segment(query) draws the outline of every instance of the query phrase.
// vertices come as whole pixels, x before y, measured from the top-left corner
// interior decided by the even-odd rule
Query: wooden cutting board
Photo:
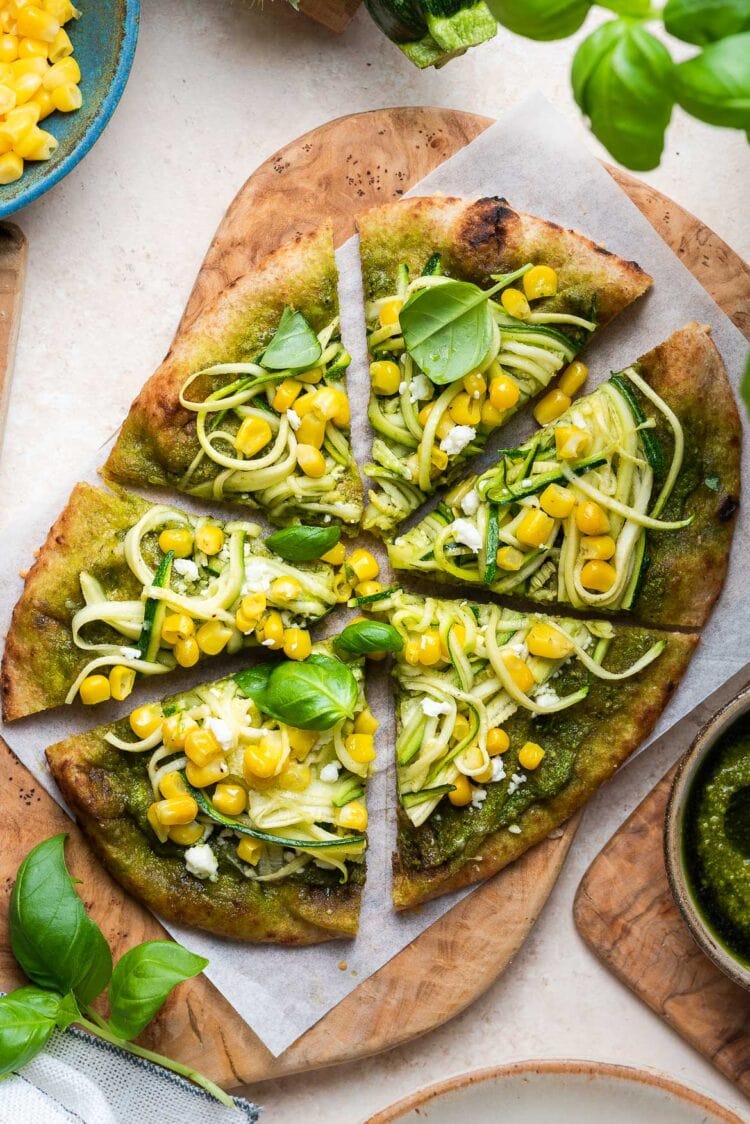
[[[16,343],[19,328],[27,255],[27,241],[21,230],[13,224],[3,222],[0,226],[0,443],[2,438],[6,417]]]
[[[200,978],[182,986],[144,1037],[146,1044],[195,1066],[229,1087],[367,1056],[395,1046],[436,1027],[464,1009],[493,983],[521,946],[552,889],[575,832],[576,820],[556,839],[549,839],[458,905],[358,988],[279,1057],[274,1058],[208,981]],[[178,331],[188,325],[203,306],[279,244],[331,217],[338,244],[352,233],[354,216],[368,206],[394,199],[489,126],[492,119],[440,108],[376,110],[343,118],[316,129],[277,152],[255,171],[232,203],[208,251]],[[76,829],[0,742],[0,817],[5,824],[0,910],[6,910],[10,881],[22,857],[34,843],[58,830],[71,831],[70,866],[83,881],[82,895],[117,951],[164,933],[157,921],[118,888],[95,861]],[[658,231],[737,324],[750,328],[750,271],[715,234],[668,199],[623,173],[611,172]],[[0,942],[0,987],[12,987],[21,979],[6,947]]]
[[[670,1026],[731,1080],[746,1096],[750,1096],[750,995],[727,978],[699,949],[675,906],[668,884],[663,854],[663,833],[666,808],[675,765],[611,839],[587,871],[577,891],[574,908],[575,921],[581,935],[601,961]]]

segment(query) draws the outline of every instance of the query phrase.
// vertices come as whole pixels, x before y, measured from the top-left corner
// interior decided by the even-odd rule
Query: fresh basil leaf
[[[337,651],[348,654],[361,655],[384,652],[399,652],[403,647],[403,638],[396,628],[381,621],[356,621],[346,626],[334,641],[334,647]]]
[[[244,695],[252,700],[259,709],[264,710],[263,703],[268,682],[272,669],[272,665],[260,665],[249,667],[235,674],[233,678]]]
[[[208,965],[208,960],[192,953],[179,944],[171,940],[145,942],[132,948],[124,954],[115,966],[109,988],[110,1019],[109,1026],[118,1037],[128,1040],[135,1038],[142,1032],[160,1009],[173,989],[180,983],[199,974]]]
[[[434,384],[443,385],[451,383],[461,378],[478,365],[488,352],[492,338],[492,323],[487,301],[497,286],[486,292],[470,282],[450,280],[442,284],[420,290],[401,309],[399,317],[406,348],[413,359]]]
[[[678,65],[675,69],[675,92],[678,103],[695,117],[714,125],[750,129],[750,31],[721,40],[708,46],[698,55]]]
[[[112,972],[111,951],[98,925],[88,917],[65,865],[64,854],[66,834],[59,834],[37,845],[25,858],[19,869],[11,897],[9,915],[10,940],[13,953],[27,976],[36,984],[66,994],[71,991],[82,1003],[89,1003],[105,989]]]
[[[260,707],[269,716],[296,728],[314,730],[328,730],[345,718],[353,716],[358,697],[357,681],[348,666],[337,659],[322,655],[314,655],[303,661],[285,661],[272,668]]]
[[[740,395],[750,416],[750,354],[749,352],[740,386]]]
[[[488,0],[489,7],[499,22],[512,32],[530,39],[544,41],[564,38],[573,34],[582,25],[592,6],[592,0]]]
[[[0,999],[0,1077],[5,1077],[21,1068],[35,1057],[45,1046],[57,1024],[58,1015],[63,999],[60,994],[31,986],[27,986],[16,990]]]
[[[321,347],[316,335],[302,314],[285,306],[277,329],[262,357],[261,364],[269,370],[304,369],[314,366],[318,361],[322,353]]]
[[[266,546],[286,561],[295,562],[306,562],[318,559],[339,542],[341,534],[340,528],[335,526],[321,527],[298,525],[285,528],[275,532],[265,540]]]
[[[599,6],[609,10],[622,17],[635,18],[643,18],[647,17],[653,13],[653,6],[651,0],[596,0]]]
[[[572,75],[574,94],[579,105],[590,120],[592,131],[618,161],[634,170],[648,170],[658,165],[664,145],[664,133],[671,117],[673,98],[671,87],[674,65],[667,48],[641,25],[627,20],[616,20],[604,24],[583,41],[574,57]]]
[[[669,0],[663,10],[663,17],[666,30],[671,34],[684,41],[701,46],[714,42],[750,29],[750,0]]]

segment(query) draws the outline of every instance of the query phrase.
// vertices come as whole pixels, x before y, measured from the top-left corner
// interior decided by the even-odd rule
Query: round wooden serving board
[[[386,1050],[430,1030],[463,1010],[493,983],[519,949],[551,891],[578,824],[576,818],[557,839],[549,839],[464,900],[358,988],[276,1059],[204,977],[181,986],[143,1039],[150,1046],[197,1067],[227,1088],[350,1060]],[[332,218],[338,244],[353,233],[355,214],[372,205],[394,199],[489,126],[491,119],[439,108],[377,110],[336,120],[291,143],[259,167],[236,196],[214,238],[184,313],[181,329],[228,285],[283,242]],[[81,880],[83,898],[119,953],[136,942],[164,935],[159,922],[120,890],[97,863],[75,827],[0,742],[0,815],[4,824],[4,910],[16,868],[32,844],[56,831],[70,831],[69,866]],[[661,194],[614,169],[613,176],[682,260],[740,327],[750,328],[747,295],[750,271],[714,233]],[[6,943],[0,950],[0,988],[15,986],[21,979]]]

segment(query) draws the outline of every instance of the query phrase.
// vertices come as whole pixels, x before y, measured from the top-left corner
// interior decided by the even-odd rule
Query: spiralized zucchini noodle
[[[311,863],[326,871],[337,871],[339,882],[349,881],[351,864],[362,864],[366,843],[364,833],[339,826],[345,807],[364,802],[364,788],[371,766],[353,761],[343,746],[354,722],[348,719],[321,733],[294,729],[263,715],[230,678],[180,696],[161,711],[159,725],[149,736],[136,741],[109,731],[104,738],[119,751],[145,755],[144,767],[153,796],[144,829],[157,835],[161,843],[171,845],[195,877],[217,880],[223,866],[234,868],[250,881],[270,884],[301,873]],[[216,751],[205,768],[198,768],[186,755],[190,731],[203,730],[214,740]],[[190,801],[195,815],[172,827],[159,821],[162,807],[176,797]],[[237,810],[230,814],[222,811],[217,786],[231,787]],[[252,761],[271,760],[266,777],[256,776],[248,769],[248,750]],[[360,689],[356,715],[366,710],[361,668],[351,665]]]
[[[190,515],[166,505],[154,505],[125,533],[121,552],[129,573],[112,589],[87,570],[79,574],[83,606],[75,612],[70,626],[75,647],[92,655],[71,684],[65,702],[72,703],[88,678],[119,667],[132,672],[130,690],[135,675],[157,675],[221,652],[232,653],[267,640],[265,631],[271,618],[282,632],[322,618],[337,603],[336,572],[325,563],[289,564],[263,546],[259,525],[241,520],[222,524],[207,518]],[[164,637],[161,628],[166,613],[180,615],[186,634],[195,644],[188,663],[175,638]],[[182,535],[183,552],[166,567],[163,533]],[[207,528],[212,532],[216,552],[208,555],[201,547]],[[252,599],[252,615],[238,613],[248,597]],[[164,584],[156,583],[160,565],[170,574]],[[123,596],[121,589],[139,588],[138,597]],[[266,646],[282,647],[274,641]]]
[[[180,482],[180,489],[205,499],[231,501],[239,498],[263,507],[273,522],[283,523],[304,509],[306,522],[333,520],[356,524],[360,516],[356,471],[348,439],[348,409],[342,381],[351,358],[341,342],[338,316],[317,334],[322,353],[316,367],[304,372],[266,370],[259,362],[223,363],[194,372],[180,388],[179,403],[196,417],[196,434],[200,448]],[[320,425],[301,428],[304,412],[316,411],[322,400],[318,392],[328,388],[343,399],[343,407],[334,418],[315,412]],[[243,442],[239,429],[253,422],[266,439],[256,448]],[[298,453],[300,445],[319,449],[323,461],[306,459]],[[201,397],[200,385],[220,386]]]
[[[368,415],[375,432],[371,462],[364,471],[373,482],[363,527],[389,533],[420,505],[437,484],[450,482],[459,467],[483,449],[489,435],[549,384],[553,377],[574,358],[596,327],[596,321],[562,311],[532,311],[525,321],[509,315],[500,303],[501,293],[488,301],[493,327],[491,346],[475,371],[484,380],[485,390],[468,392],[462,379],[445,387],[433,385],[406,349],[399,322],[381,324],[381,311],[387,306],[402,304],[415,292],[448,282],[434,254],[426,266],[432,271],[410,280],[406,265],[400,266],[397,291],[368,302],[366,310],[370,362],[391,361],[399,367],[398,389],[371,389]],[[493,380],[503,377],[516,399],[506,407],[494,408],[487,392]],[[462,426],[451,439],[450,430]]]
[[[613,671],[602,666],[615,631],[609,622],[540,617],[503,608],[412,596],[399,590],[379,599],[372,611],[383,612],[405,641],[393,672],[399,689],[397,706],[398,732],[396,747],[399,793],[404,812],[414,826],[423,825],[450,792],[463,785],[468,797],[461,802],[480,808],[488,784],[503,784],[513,791],[528,778],[518,765],[514,773],[503,757],[503,726],[520,708],[540,717],[572,708],[586,697],[592,678],[615,683],[639,673],[661,655],[666,641],[658,640],[625,670]],[[564,666],[575,661],[587,671],[587,684],[562,697],[552,682]]]
[[[659,517],[674,488],[682,464],[684,436],[678,417],[632,367],[580,400],[518,448],[503,451],[496,465],[458,485],[432,513],[388,547],[394,568],[414,570],[483,585],[498,593],[526,596],[541,602],[564,602],[576,607],[609,610],[631,607],[636,597],[646,550],[646,536],[686,528],[691,519],[665,520]],[[628,383],[637,389],[656,414],[661,414],[672,437],[672,458],[665,473],[662,448],[654,433],[655,417],[646,417]],[[600,523],[599,530],[581,530],[581,504],[593,505]],[[580,444],[580,455],[567,459],[560,454],[561,438],[572,431]],[[594,585],[586,565],[598,559],[606,564],[604,582],[594,570]],[[547,502],[548,488],[560,489],[561,510]],[[529,518],[538,515],[537,538],[528,539]],[[655,469],[664,475],[658,496],[654,497]]]

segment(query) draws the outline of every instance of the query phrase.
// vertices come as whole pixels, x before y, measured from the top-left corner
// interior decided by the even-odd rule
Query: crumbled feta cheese
[[[560,697],[554,689],[547,684],[543,684],[536,692],[534,696],[535,702],[545,706],[558,704]]]
[[[321,780],[327,783],[332,783],[338,780],[339,770],[339,764],[336,762],[330,762],[321,769],[319,775]]]
[[[290,408],[286,411],[287,419],[292,430],[296,432],[299,428],[301,424],[301,418],[294,409]]]
[[[263,640],[261,643],[262,645],[273,649],[276,645],[276,641],[271,638]]]
[[[520,658],[525,660],[529,654],[528,646],[522,642],[515,642],[517,643],[512,643],[505,646],[505,650],[509,651],[515,654]]]
[[[276,576],[275,572],[264,559],[253,556],[245,558],[245,572],[242,590],[242,594],[251,593],[267,593]]]
[[[430,399],[432,396],[432,385],[428,378],[422,373],[420,373],[411,379],[410,386],[410,398],[413,403],[420,400]]]
[[[511,777],[511,781],[508,787],[508,796],[513,795],[522,784],[526,783],[527,779],[527,775],[515,773]]]
[[[475,489],[472,489],[464,496],[461,502],[462,511],[468,516],[473,516],[478,510],[480,501],[477,493]]]
[[[507,827],[510,834],[517,835],[521,834],[522,828],[517,824],[512,824]]]
[[[401,380],[398,390],[399,394],[404,394],[407,389],[407,383],[405,380]]]
[[[450,704],[446,702],[442,702],[431,698],[427,698],[422,701],[422,709],[426,716],[437,717],[441,715],[450,713],[452,708]]]
[[[487,795],[487,791],[482,788],[474,787],[472,792],[471,803],[472,807],[476,809],[481,809],[483,803]]]
[[[197,564],[190,559],[184,558],[175,558],[173,562],[173,569],[188,581],[193,582],[197,581],[199,577],[199,570]]]
[[[189,848],[185,851],[184,858],[188,871],[196,877],[202,879],[208,879],[216,882],[218,875],[218,861],[211,847],[205,843],[200,843]]]
[[[137,659],[141,658],[141,654],[140,649],[134,647],[122,646],[121,653],[124,659]]]
[[[479,551],[482,545],[482,535],[476,526],[468,520],[460,518],[454,521],[451,527],[453,533],[453,537],[456,542],[467,546],[475,554]]]
[[[220,746],[223,750],[227,750],[233,747],[235,740],[230,726],[222,719],[211,716],[205,719],[204,723],[204,727],[210,729]]]
[[[491,759],[492,769],[492,774],[490,779],[492,783],[496,783],[504,779],[506,775],[504,765],[501,756],[497,756]]]
[[[441,442],[440,449],[449,455],[455,455],[461,452],[468,445],[473,441],[476,436],[476,430],[474,427],[462,425],[455,425]]]

